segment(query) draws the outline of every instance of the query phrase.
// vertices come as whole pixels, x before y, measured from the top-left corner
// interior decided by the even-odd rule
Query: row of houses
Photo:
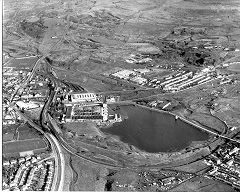
[[[11,178],[12,180],[9,185],[4,182],[4,189],[7,190],[20,190],[24,191],[31,190],[41,190],[50,191],[53,180],[54,174],[54,162],[53,158],[51,159],[45,160],[41,160],[41,156],[25,156],[27,157],[23,157],[16,159],[8,161],[4,161],[3,165],[6,169],[10,169],[13,167],[18,167],[18,168],[15,174],[13,173],[14,176]]]
[[[225,146],[220,148],[213,154],[207,159],[203,160],[205,161],[203,162],[212,167],[211,168],[208,172],[207,171],[206,177],[208,177],[223,181],[235,187],[240,188],[240,147],[236,146],[225,145]]]
[[[156,88],[161,88],[166,91],[178,91],[185,88],[192,86],[190,85],[198,84],[202,84],[211,80],[212,79],[210,75],[212,71],[212,68],[208,67],[199,72],[194,74],[193,72],[187,72],[182,70],[178,71],[175,75],[170,75],[166,77],[162,78],[145,78],[143,75],[149,72],[151,70],[147,69],[136,69],[130,70],[126,69],[120,70],[111,74],[110,75],[110,76],[128,81],[144,86]]]
[[[187,88],[193,85],[197,85],[202,84],[211,80],[212,79],[211,75],[207,72],[200,72],[193,75],[193,73],[191,72],[187,73],[186,73],[173,79],[168,80],[168,81],[161,83],[161,86],[163,86],[163,90],[170,91],[177,91],[181,90],[185,88]]]

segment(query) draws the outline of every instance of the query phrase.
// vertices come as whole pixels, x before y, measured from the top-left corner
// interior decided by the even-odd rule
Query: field
[[[21,125],[19,124],[15,124],[11,125],[4,125],[2,126],[3,132],[3,133],[14,132],[15,132],[15,130]]]
[[[216,107],[216,111],[214,111],[214,115],[220,118],[221,120],[226,121],[228,126],[230,127],[239,126],[240,124],[239,116],[240,114],[239,107],[240,109],[239,96],[237,96],[235,97],[223,98],[216,100],[216,103],[219,105]]]
[[[233,192],[234,190],[232,187],[226,184],[216,181],[207,178],[201,177],[197,177],[189,180],[184,183],[183,183],[176,187],[171,190],[173,192],[179,192],[177,191],[184,192],[196,192],[194,191],[201,192],[219,192],[217,191],[226,192]]]
[[[120,91],[127,88],[125,85],[117,84],[117,81],[106,77],[97,75],[98,76],[92,75],[90,75],[94,77],[89,77],[88,73],[85,73],[73,71],[69,71],[57,70],[59,71],[55,71],[58,77],[66,81],[77,84],[81,84],[81,86],[85,88],[87,91],[92,92],[96,92],[115,91]],[[134,87],[132,86],[127,83],[126,84],[129,88],[129,89]]]
[[[4,142],[10,141],[14,140],[14,134],[12,133],[6,133],[5,135],[4,133],[2,137],[3,141]]]
[[[231,66],[227,69],[234,72],[240,73],[240,62],[230,65]]]
[[[65,171],[64,182],[63,191],[70,191],[70,187],[72,182],[73,174],[73,172],[70,165],[70,155],[67,151],[63,150],[64,154],[65,164]]]
[[[14,125],[6,127],[7,126],[4,127],[3,134],[3,155],[6,156],[18,156],[20,152],[35,151],[40,153],[46,151],[46,150],[48,146],[43,137],[39,132],[32,128],[31,127],[28,123],[21,123],[23,124]]]
[[[70,191],[104,191],[105,187],[106,179],[107,174],[108,176],[108,169],[103,166],[99,166],[91,163],[91,162],[86,161],[76,157],[71,156],[70,163],[71,166],[73,171],[73,179],[71,184]]]
[[[17,59],[12,59],[5,64],[4,67],[22,68],[29,68],[31,69],[38,59],[37,57],[29,57],[31,58]]]
[[[103,83],[100,81],[89,78],[86,78],[81,84],[84,88],[90,92],[102,92],[114,90],[122,90],[123,88],[123,87],[115,85],[107,84]]]
[[[25,114],[33,120],[39,120],[42,108],[43,107],[38,107],[38,108],[27,110],[25,110]]]
[[[40,139],[31,139],[27,140],[24,140],[12,142],[7,142],[3,144],[3,154],[9,154],[21,152],[35,150],[35,149],[39,149],[46,150],[47,146],[47,145],[44,140]]]
[[[224,131],[225,131],[226,127],[224,123],[222,121],[215,117],[207,114],[201,113],[194,113],[187,117],[189,118],[196,121],[202,125],[206,126],[212,129],[213,130],[218,132],[221,133]]]
[[[34,138],[39,139],[41,138],[41,134],[35,130],[31,128],[28,124],[23,124],[25,125],[21,125],[20,128],[19,126],[17,130],[18,134],[18,140],[36,139]]]
[[[3,142],[11,141],[16,140],[17,136],[17,132],[16,134],[17,129],[20,125],[21,124],[16,124],[14,125],[8,125],[10,126],[3,125],[2,132],[2,138]]]
[[[72,122],[74,123],[66,123],[64,124],[64,128],[66,128],[66,130],[77,134],[78,135],[83,135],[98,136],[99,134],[99,136],[103,135],[99,132],[98,128],[96,128],[95,124],[91,122],[74,122],[76,123]]]

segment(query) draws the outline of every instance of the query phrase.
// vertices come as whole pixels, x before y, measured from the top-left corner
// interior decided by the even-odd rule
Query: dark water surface
[[[127,106],[120,106],[119,113],[126,116],[129,117],[120,123],[117,123],[110,127],[101,129],[104,133],[115,135],[119,137],[121,141],[135,146],[138,148],[147,152],[170,152],[184,149],[185,148],[190,145],[192,141],[203,141],[209,138],[208,134],[195,127],[184,122],[180,120],[175,120],[174,116],[167,113],[161,112],[152,111],[147,109],[131,105]]]

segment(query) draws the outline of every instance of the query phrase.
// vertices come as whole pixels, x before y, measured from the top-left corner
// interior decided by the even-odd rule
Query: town
[[[9,191],[140,191],[151,192],[162,191],[181,192],[240,191],[240,123],[239,114],[240,78],[239,74],[240,56],[239,29],[239,2],[233,0],[212,2],[211,0],[199,1],[170,0],[148,1],[113,1],[109,0],[81,1],[72,0],[24,1],[4,1],[3,11],[2,96],[2,191]]]
[[[212,167],[211,168],[206,174],[206,177],[220,180],[227,183],[231,184],[238,189],[240,189],[240,151],[239,145],[234,144],[236,145],[230,143],[225,145],[221,147],[207,159],[203,160],[205,161],[203,162]]]
[[[14,159],[3,161],[3,190],[15,191],[19,190],[24,191],[49,191],[55,189],[53,181],[55,174],[56,176],[55,168],[58,167],[54,165],[54,159],[51,158],[51,156],[43,155],[31,156],[29,155],[25,157],[21,157],[17,159]]]

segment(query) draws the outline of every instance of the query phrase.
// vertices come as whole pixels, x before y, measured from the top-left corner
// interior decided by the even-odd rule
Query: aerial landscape
[[[2,39],[2,190],[9,191],[112,191],[129,192],[133,191],[154,192],[240,192],[240,0],[23,0],[3,0]]]

